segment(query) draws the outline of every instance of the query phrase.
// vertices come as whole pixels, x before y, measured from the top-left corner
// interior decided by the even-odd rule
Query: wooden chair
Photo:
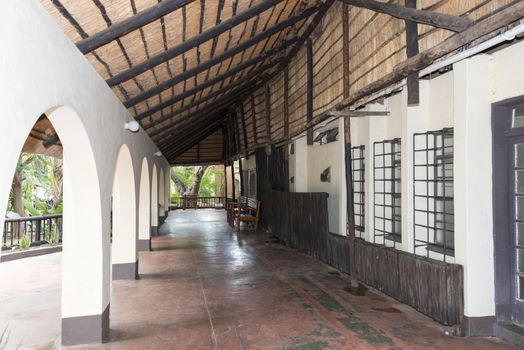
[[[256,200],[257,199],[248,198],[246,204],[239,207],[235,214],[234,220],[235,226],[236,231],[240,231],[240,226],[241,222],[245,222],[249,224],[254,226],[255,233],[258,229],[259,218],[260,212],[260,201]]]
[[[234,226],[234,222],[236,214],[236,213],[239,209],[239,207],[244,206],[247,204],[247,197],[243,196],[240,196],[237,201],[230,201],[226,199],[227,203],[227,222],[231,225],[229,226]]]

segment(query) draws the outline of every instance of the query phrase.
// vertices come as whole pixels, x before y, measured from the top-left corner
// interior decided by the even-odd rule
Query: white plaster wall
[[[293,158],[293,168],[295,179],[294,187],[293,192],[308,192],[308,176],[309,178],[308,169],[308,150],[307,139],[305,136],[300,138],[295,141],[295,154]]]
[[[77,113],[87,133],[95,162],[99,181],[99,188],[90,189],[99,193],[101,200],[100,212],[92,215],[101,217],[101,227],[91,227],[89,234],[103,238],[103,249],[99,252],[93,251],[96,260],[104,262],[98,270],[100,282],[89,284],[87,288],[80,283],[65,283],[63,291],[62,317],[70,317],[101,313],[109,303],[109,215],[111,208],[111,194],[114,171],[118,150],[122,144],[127,144],[132,155],[135,178],[139,178],[142,159],[147,156],[151,167],[155,162],[159,168],[169,169],[165,159],[152,156],[157,148],[143,131],[133,134],[124,129],[124,123],[130,119],[128,112],[103,80],[66,36],[37,0],[0,1],[0,38],[4,54],[0,55],[0,75],[2,79],[0,86],[0,121],[4,127],[4,136],[1,141],[0,154],[0,202],[6,203],[16,162],[26,137],[39,116],[54,106],[69,106]],[[81,271],[83,262],[78,259],[71,259],[63,267],[73,272],[64,271],[64,278],[83,279],[78,272],[75,278],[74,271]],[[65,213],[74,212],[71,196],[66,195],[64,206]],[[76,244],[88,246],[87,242],[90,238],[86,236]],[[89,227],[91,222],[75,222],[72,227],[83,225]],[[78,190],[76,179],[70,189],[73,193]],[[67,254],[68,244],[67,239],[64,243],[64,261]],[[4,215],[0,215],[0,226],[3,222]],[[135,185],[138,194],[138,181]],[[68,152],[67,147],[64,151],[66,156]]]
[[[333,233],[344,235],[346,234],[345,177],[343,119],[339,117],[322,129],[339,128],[339,137],[337,141],[322,145],[317,145],[307,146],[307,188],[309,192],[325,192],[329,193],[328,202],[329,230]],[[320,182],[320,174],[330,166],[331,182]]]

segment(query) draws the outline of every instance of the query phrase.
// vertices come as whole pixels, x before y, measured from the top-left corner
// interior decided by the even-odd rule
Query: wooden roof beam
[[[199,131],[194,134],[193,137],[185,139],[183,142],[177,144],[173,144],[173,146],[167,147],[161,151],[166,155],[168,159],[173,159],[189,149],[215,132],[219,129],[223,122],[223,120],[218,120],[214,122],[203,127],[198,129]]]
[[[194,113],[191,117],[189,116],[180,120],[165,128],[157,133],[151,133],[152,137],[159,138],[163,138],[165,134],[171,132],[175,129],[180,128],[188,124],[195,124],[190,122],[202,118],[204,118],[210,114],[212,114],[216,111],[228,106],[233,103],[239,97],[235,95],[231,95],[225,99],[221,99],[208,105],[203,109]],[[178,136],[179,133],[170,135],[173,136]]]
[[[357,103],[364,98],[380,91],[400,81],[413,73],[417,73],[434,63],[438,59],[459,49],[465,45],[496,31],[524,17],[524,2],[518,2],[476,23],[464,31],[456,34],[448,38],[435,46],[424,51],[402,62],[395,67],[392,72],[348,96],[334,106],[334,110],[340,110]],[[330,111],[318,115],[312,122],[305,125],[300,132],[295,133],[292,137],[297,136],[306,129],[314,126],[322,122],[330,117]]]
[[[154,88],[144,92],[129,100],[124,103],[127,107],[127,104],[133,105],[185,80],[200,73],[225,60],[230,58],[276,33],[306,18],[314,13],[318,10],[318,6],[314,6],[305,10],[298,15],[289,18],[283,21],[261,33],[224,52],[201,64],[178,75],[160,84]],[[289,41],[289,42],[284,41],[286,45],[290,45],[294,42]],[[139,102],[134,102],[136,98]]]
[[[140,12],[133,16],[119,22],[115,23],[109,27],[86,38],[81,40],[76,43],[77,48],[84,54],[86,54],[119,38],[156,20],[186,5],[191,3],[196,0],[165,0],[145,10]]]
[[[195,87],[173,97],[159,104],[154,106],[147,110],[137,115],[135,119],[140,120],[167,107],[168,107],[177,102],[195,94],[219,82],[236,74],[250,66],[259,62],[264,58],[256,57],[247,61],[231,70],[226,72]],[[271,62],[265,65],[264,65],[257,70],[262,71],[267,69],[271,66],[275,66],[273,62]]]
[[[114,86],[131,79],[140,74],[189,50],[209,40],[218,36],[239,24],[244,22],[257,15],[278,4],[284,0],[265,0],[207,30],[193,37],[170,49],[152,57],[149,59],[133,67],[114,76],[106,81],[109,86]]]
[[[197,92],[216,83],[234,75],[248,67],[260,62],[273,55],[284,50],[295,42],[296,42],[297,38],[291,38],[291,39],[283,41],[278,45],[246,61],[241,63],[234,68],[204,82],[196,87],[174,97],[179,100],[182,96],[186,97],[194,93],[193,90]],[[162,83],[161,83],[150,89],[141,93],[134,97],[124,102],[124,107],[129,108],[139,103],[144,101],[153,96],[181,82],[175,77]]]
[[[460,32],[466,29],[473,24],[473,21],[467,18],[444,14],[431,11],[423,10],[381,2],[374,0],[340,0],[349,5],[368,9],[377,12],[387,14],[394,17],[419,23],[456,32]]]

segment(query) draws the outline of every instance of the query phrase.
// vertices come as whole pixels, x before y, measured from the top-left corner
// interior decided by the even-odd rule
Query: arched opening
[[[156,164],[153,164],[153,167],[151,179],[151,230],[152,234],[158,234],[158,180]]]
[[[63,244],[61,258],[57,254],[56,265],[41,272],[41,276],[47,277],[62,281],[61,288],[49,288],[45,290],[48,294],[46,301],[46,309],[56,311],[56,317],[62,319],[62,343],[67,345],[90,342],[100,342],[107,337],[109,326],[109,295],[106,253],[103,234],[99,179],[94,156],[88,135],[78,114],[71,107],[61,106],[47,110],[34,124],[49,123],[49,130],[55,130],[50,134],[39,135],[33,126],[30,136],[35,144],[33,150],[50,148],[59,144],[63,147],[63,161],[62,165],[63,183],[63,218],[61,224],[48,219],[41,220],[37,219],[30,223],[26,223],[22,233],[50,244],[59,243],[61,230]],[[31,346],[26,341],[27,321],[19,312],[9,316],[9,336],[12,343],[23,343],[25,347]],[[32,322],[43,322],[42,327],[34,323],[31,327],[49,330],[51,325],[56,325],[56,337],[60,335],[59,323],[50,322],[53,316],[47,314],[43,317],[32,318]],[[40,300],[42,296],[41,286],[35,290],[36,281],[27,284],[27,288],[34,288],[26,293],[20,293],[20,297]],[[16,169],[16,158],[7,158],[5,166],[9,169]],[[36,342],[41,341],[33,334],[31,341]],[[24,215],[32,215],[31,210],[27,210]],[[3,214],[0,223],[5,220]],[[53,198],[58,203],[60,198]],[[83,332],[77,332],[81,327]],[[11,146],[11,150],[18,149]]]
[[[158,217],[159,215],[160,224],[162,224],[165,218],[165,182],[164,171],[162,167],[160,170],[159,182],[158,197]]]
[[[136,245],[137,235],[135,180],[132,160],[128,145],[121,145],[117,159],[113,183],[112,210],[112,280],[127,279],[136,279],[138,272],[138,261]]]
[[[150,187],[149,168],[147,158],[144,157],[142,164],[140,179],[139,198],[139,205],[138,228],[139,232],[138,251],[151,251],[151,243],[150,239],[151,233],[151,212]]]

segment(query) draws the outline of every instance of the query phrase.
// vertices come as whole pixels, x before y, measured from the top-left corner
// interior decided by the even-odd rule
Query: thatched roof
[[[412,17],[384,12],[379,7],[393,5],[394,11],[406,11],[405,0],[180,0],[41,0],[45,7],[95,68],[172,163],[205,162],[195,156],[195,147],[221,135],[226,145],[216,143],[208,159],[224,159],[259,146],[282,141],[303,131],[313,120],[322,119],[329,109],[343,107],[348,98],[368,91],[367,86],[389,77],[406,58],[405,20]],[[518,0],[407,0],[417,5],[415,20],[419,23],[417,40],[421,53],[436,46],[454,35],[511,6],[522,6]],[[313,73],[311,112],[307,112],[306,44],[311,38]],[[507,23],[499,21],[491,29],[501,28],[516,19],[508,17]]]
[[[41,0],[44,5],[71,39],[85,54],[88,59],[147,132],[166,154],[168,150],[183,134],[185,139],[201,128],[212,126],[216,129],[221,127],[220,123],[211,123],[200,115],[210,118],[226,117],[228,104],[221,102],[237,99],[239,89],[253,86],[284,53],[288,43],[295,43],[297,34],[301,29],[308,17],[316,12],[315,1],[299,0],[235,0],[203,1],[185,0],[163,1],[159,4],[173,3],[172,11],[100,47],[84,49],[81,45],[105,30],[159,5],[158,0]],[[230,51],[253,38],[257,38],[246,45],[244,50]],[[140,70],[120,79],[122,75],[136,67]],[[205,64],[215,59],[216,64]],[[143,68],[149,62],[155,62]]]

